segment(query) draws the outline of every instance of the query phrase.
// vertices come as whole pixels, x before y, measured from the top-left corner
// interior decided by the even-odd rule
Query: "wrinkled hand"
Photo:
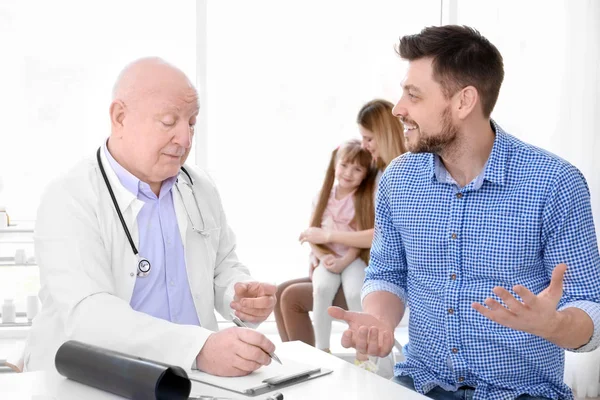
[[[494,287],[493,292],[504,302],[505,306],[491,298],[486,298],[485,303],[489,308],[477,302],[472,303],[472,307],[487,318],[500,324],[513,329],[526,332],[544,338],[549,338],[556,330],[560,321],[560,313],[556,310],[563,293],[563,278],[568,266],[564,264],[559,264],[553,271],[549,286],[537,295],[520,285],[516,285],[512,288],[516,294],[521,297],[522,301],[518,300],[502,287]]]
[[[234,300],[230,305],[232,309],[236,310],[235,315],[244,321],[254,323],[259,323],[264,321],[270,314],[273,310],[276,303],[276,286],[271,284],[258,282],[237,282],[234,287],[235,293]]]
[[[367,313],[346,311],[338,307],[329,307],[328,312],[331,317],[343,320],[348,323],[349,327],[343,334],[341,343],[344,348],[354,348],[361,353],[379,357],[386,357],[391,351],[394,344],[393,327],[372,315]]]
[[[344,265],[340,257],[330,254],[326,254],[321,260],[321,262],[326,269],[332,273],[339,274],[343,272],[347,265]]]
[[[299,239],[302,244],[308,242],[314,244],[322,244],[330,242],[330,232],[325,230],[321,228],[314,227],[310,227],[304,231],[300,234]]]
[[[246,328],[233,327],[211,334],[208,338],[196,359],[197,369],[213,375],[222,376],[245,376],[265,365],[269,365],[271,361],[270,357],[262,351],[273,352],[275,348],[274,344],[262,334],[256,331]]]

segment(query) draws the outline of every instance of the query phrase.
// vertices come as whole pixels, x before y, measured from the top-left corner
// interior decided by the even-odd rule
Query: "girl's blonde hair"
[[[393,104],[387,100],[379,99],[375,99],[365,104],[360,110],[357,117],[357,123],[366,129],[373,133],[379,153],[379,157],[376,161],[377,169],[384,170],[393,159],[406,152],[406,148],[404,142],[404,128],[399,119],[392,114]]]
[[[374,228],[374,192],[377,170],[374,165],[371,154],[361,146],[361,142],[355,139],[346,142],[332,152],[328,168],[311,221],[310,227],[321,227],[323,215],[329,200],[335,179],[335,169],[336,165],[339,160],[349,163],[356,163],[365,168],[367,172],[365,177],[357,189],[354,194],[354,201],[355,215],[351,223],[358,230],[364,230]],[[360,258],[368,264],[370,249],[362,249],[360,253]],[[315,245],[321,250],[328,255],[333,253],[329,248],[323,245]]]

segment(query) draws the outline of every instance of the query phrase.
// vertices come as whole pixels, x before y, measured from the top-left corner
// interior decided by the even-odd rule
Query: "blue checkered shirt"
[[[405,154],[392,162],[382,176],[377,193],[375,233],[362,296],[375,291],[386,291],[396,294],[410,307],[409,342],[404,349],[406,361],[396,365],[394,374],[412,376],[417,392],[425,393],[437,386],[452,391],[461,386],[476,386],[475,399],[513,399],[522,394],[557,399],[573,399],[572,391],[563,383],[564,350],[542,338],[505,327],[484,317],[471,307],[472,301],[481,303],[489,296],[501,302],[492,292],[492,287],[501,286],[516,296],[511,287],[519,283],[537,294],[548,286],[553,268],[561,262],[569,266],[564,281],[564,294],[558,308],[576,307],[585,311],[594,321],[594,333],[590,342],[575,351],[591,351],[600,345],[600,261],[591,210],[589,190],[585,179],[575,167],[554,155],[516,139],[492,122],[496,135],[491,154],[481,175],[465,187],[459,188],[437,156],[429,153]]]

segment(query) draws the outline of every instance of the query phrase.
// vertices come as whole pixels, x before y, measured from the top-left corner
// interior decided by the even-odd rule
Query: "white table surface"
[[[427,398],[395,383],[359,368],[345,361],[316,349],[301,342],[288,342],[278,346],[276,352],[281,357],[293,359],[300,362],[334,370],[331,374],[281,389],[285,400],[297,400],[304,399],[317,400],[346,399],[417,400]],[[15,400],[103,400],[122,399],[121,397],[69,380],[55,373],[43,372],[31,372],[19,374],[0,374],[0,398]],[[237,399],[264,399],[268,395],[249,397],[211,387],[197,382],[193,382],[191,395],[217,395]]]

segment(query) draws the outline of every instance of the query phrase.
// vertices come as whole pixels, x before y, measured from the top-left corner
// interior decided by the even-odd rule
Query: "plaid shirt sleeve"
[[[401,236],[394,226],[389,201],[390,193],[388,183],[389,175],[384,173],[379,184],[376,199],[375,222],[374,237],[371,249],[369,266],[366,270],[365,282],[360,296],[363,298],[370,293],[377,291],[386,291],[397,295],[407,306],[407,267],[406,256]]]
[[[542,240],[544,252],[543,258],[545,267],[550,275],[555,266],[564,262],[568,268],[564,278],[563,291],[563,297],[559,304],[559,310],[574,307],[581,309],[589,315],[594,324],[594,332],[590,341],[585,345],[577,349],[567,349],[578,352],[587,352],[598,348],[600,344],[600,262],[590,201],[589,189],[583,175],[574,166],[568,165],[558,174],[556,183],[551,186],[551,192],[543,212]]]

